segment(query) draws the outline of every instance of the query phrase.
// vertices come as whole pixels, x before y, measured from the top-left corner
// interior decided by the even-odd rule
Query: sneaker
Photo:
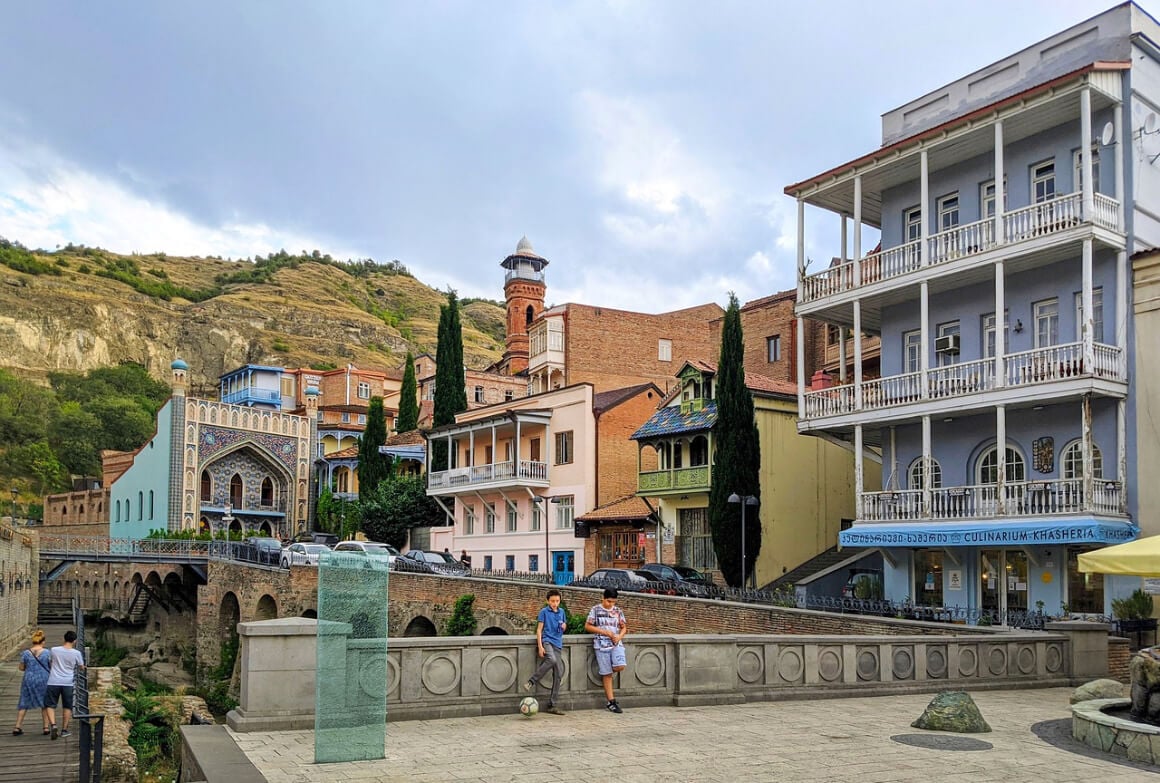
[[[73,734],[68,730],[64,730],[59,733],[60,737],[64,738],[69,737]]]
[[[54,740],[58,739],[59,733],[56,725],[54,723],[51,727],[51,739]]]
[[[551,704],[546,707],[545,712],[555,715],[561,716],[566,715],[566,712],[559,707]]]
[[[623,712],[623,711],[615,699],[607,703],[606,708],[608,711],[619,714]]]
[[[535,684],[533,680],[529,679],[529,680],[525,682],[522,686],[523,690],[527,692],[531,692],[534,688]]]

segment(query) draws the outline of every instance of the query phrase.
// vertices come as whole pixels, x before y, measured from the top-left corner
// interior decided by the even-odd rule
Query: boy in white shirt
[[[68,737],[71,733],[68,729],[72,716],[73,704],[73,686],[76,668],[85,669],[83,653],[73,648],[77,637],[76,632],[69,630],[64,637],[64,645],[53,647],[50,652],[51,660],[44,705],[51,728],[51,739],[55,740],[61,736]],[[63,704],[63,717],[62,726],[59,732],[56,724],[54,710],[59,699]]]

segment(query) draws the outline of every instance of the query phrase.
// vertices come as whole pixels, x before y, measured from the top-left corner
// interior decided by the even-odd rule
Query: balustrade
[[[1039,481],[1005,482],[1003,489],[1003,502],[1000,506],[998,486],[994,484],[933,488],[931,493],[929,514],[922,514],[922,490],[862,492],[862,522],[905,521],[919,519],[948,520],[1046,516],[1064,514],[1093,513],[1120,515],[1124,513],[1122,485],[1119,481],[1095,479],[1091,500],[1086,503],[1082,479],[1048,479]]]

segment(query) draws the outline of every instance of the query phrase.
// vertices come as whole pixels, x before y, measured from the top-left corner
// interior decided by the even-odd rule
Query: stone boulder
[[[1124,685],[1118,681],[1104,678],[1091,681],[1084,684],[1075,689],[1070,699],[1070,704],[1074,704],[1095,699],[1124,698]]]
[[[935,696],[918,719],[911,724],[915,728],[937,731],[946,731],[962,733],[981,733],[990,732],[991,728],[984,719],[970,695],[964,692],[942,692]]]

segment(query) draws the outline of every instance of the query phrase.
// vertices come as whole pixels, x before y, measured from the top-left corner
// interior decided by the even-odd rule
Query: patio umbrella
[[[1160,535],[1144,538],[1078,555],[1078,569],[1082,572],[1160,577]]]

